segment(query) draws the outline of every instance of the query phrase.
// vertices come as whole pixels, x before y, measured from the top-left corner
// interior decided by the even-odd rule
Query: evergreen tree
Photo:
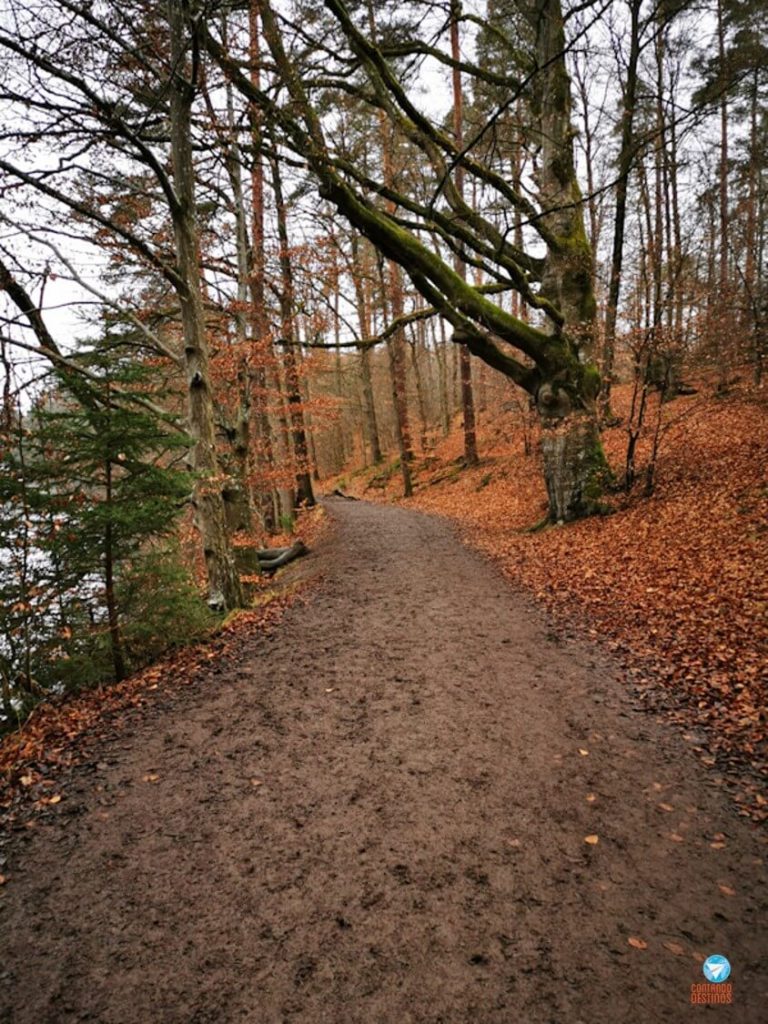
[[[189,440],[156,405],[163,398],[157,368],[124,356],[122,329],[112,327],[93,351],[78,359],[89,374],[87,386],[79,386],[77,398],[62,390],[49,390],[8,436],[0,466],[0,543],[7,553],[0,568],[0,586],[7,639],[0,650],[5,718],[10,719],[14,707],[21,712],[41,691],[66,689],[120,679],[174,641],[196,633],[210,618],[174,548],[173,537],[180,513],[193,489],[193,477],[176,466],[189,448]]]

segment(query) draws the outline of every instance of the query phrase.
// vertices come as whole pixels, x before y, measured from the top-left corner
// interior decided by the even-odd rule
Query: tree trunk
[[[428,423],[427,418],[424,385],[418,354],[418,343],[415,338],[410,344],[411,354],[411,361],[413,369],[415,382],[420,423],[420,445],[422,453],[426,452],[427,446]]]
[[[261,150],[262,142],[262,119],[260,109],[252,102],[249,106],[250,135],[252,146],[250,182],[252,215],[252,241],[250,285],[251,295],[251,324],[254,367],[250,370],[252,377],[252,406],[258,444],[258,453],[266,467],[265,479],[271,479],[274,462],[272,428],[267,407],[268,392],[266,363],[273,357],[266,303],[265,277],[264,222],[264,186]],[[249,44],[250,80],[258,89],[261,75],[260,24],[257,0],[249,0]],[[257,502],[266,533],[275,533],[277,525],[277,496],[272,485],[261,482]],[[250,458],[253,463],[255,453],[252,445]]]
[[[106,605],[113,667],[114,681],[119,682],[125,678],[126,673],[115,589],[114,568],[114,549],[113,526],[111,517],[113,512],[112,462],[107,458],[105,465],[105,499],[107,510],[107,520],[105,525],[104,544],[105,600]]]
[[[549,425],[545,420],[542,435],[542,449],[544,473],[548,497],[550,522],[561,523],[578,519],[595,512],[604,486],[605,462],[596,419],[593,415],[582,414],[555,420]]]
[[[393,339],[388,339],[387,344],[389,353],[392,384],[392,394],[395,412],[396,429],[404,492],[404,497],[411,497],[413,492],[410,469],[413,456],[408,419],[406,388],[405,343],[400,329]],[[390,268],[399,274],[399,267],[391,263]]]
[[[465,465],[470,466],[477,465],[478,459],[471,358],[470,352],[466,345],[462,345],[460,352],[461,403],[463,415],[464,449]],[[453,103],[453,126],[456,147],[460,152],[463,148],[463,98],[460,72],[458,64],[461,58],[459,40],[459,21],[461,14],[461,0],[451,0],[451,50],[454,63],[452,71]],[[456,188],[459,198],[464,201],[464,176],[461,164],[457,164],[454,173]],[[466,281],[466,266],[462,257],[456,256],[455,271]]]
[[[236,331],[238,403],[234,421],[225,425],[226,440],[230,450],[230,464],[226,468],[231,478],[230,486],[224,495],[229,532],[252,531],[254,519],[254,505],[250,477],[251,378],[248,355],[248,322],[247,313],[250,267],[250,251],[242,170],[242,158],[238,142],[232,83],[226,83],[226,129],[219,141],[224,153],[224,161],[232,193],[237,261],[237,307],[234,317]],[[222,38],[228,40],[227,16],[222,14]],[[210,105],[213,117],[216,113]]]
[[[280,251],[281,283],[281,325],[283,345],[283,359],[293,447],[296,466],[296,499],[299,506],[314,507],[315,501],[309,468],[308,448],[297,361],[294,346],[299,338],[295,326],[295,298],[286,213],[278,160],[272,160],[273,187],[275,196]]]
[[[173,73],[170,85],[171,135],[171,153],[176,199],[172,212],[179,275],[185,286],[179,290],[188,391],[188,413],[190,434],[193,440],[192,467],[197,479],[194,498],[197,523],[202,540],[209,585],[209,600],[212,606],[228,609],[241,607],[243,598],[228,535],[221,487],[222,477],[217,459],[208,348],[205,331],[199,260],[199,243],[195,205],[194,170],[191,139],[191,115],[195,86],[187,77],[190,68],[185,45],[185,20],[182,6],[174,0],[169,0],[168,13]]]
[[[449,394],[447,343],[444,319],[439,318],[440,334],[438,339],[434,325],[434,319],[432,323],[432,339],[438,365],[438,381],[440,401],[440,419],[443,436],[448,436],[450,430],[451,412]]]
[[[395,412],[396,430],[405,498],[413,494],[410,467],[413,455],[408,412],[404,330],[401,326],[387,342],[390,359],[393,401]],[[394,320],[404,315],[404,306],[401,268],[393,261],[388,261],[387,270],[390,314]]]
[[[719,280],[719,300],[720,316],[716,331],[716,355],[720,380],[719,386],[724,389],[727,383],[728,369],[723,335],[729,315],[729,218],[728,214],[729,198],[728,164],[729,154],[729,134],[727,88],[728,71],[726,66],[725,35],[723,0],[719,0],[717,7],[717,24],[719,71],[721,76],[720,113],[719,211],[720,225]]]
[[[382,454],[377,422],[373,389],[370,353],[369,347],[363,347],[360,354],[364,415],[373,466],[382,462]],[[371,326],[369,300],[366,288],[365,268],[361,264],[360,246],[358,236],[353,234],[351,243],[352,259],[352,276],[355,292],[359,327],[362,339],[371,338]]]
[[[619,156],[619,173],[616,189],[616,201],[611,266],[604,332],[602,367],[602,389],[601,402],[605,416],[610,418],[610,394],[614,369],[616,329],[622,272],[628,189],[630,174],[635,158],[634,120],[638,79],[637,71],[640,54],[640,14],[641,0],[630,0],[630,48],[623,101],[621,142]]]
[[[559,332],[570,356],[567,364],[546,375],[535,396],[542,425],[542,452],[550,521],[565,522],[589,515],[597,509],[608,469],[599,436],[595,402],[601,378],[593,362],[595,302],[592,284],[593,258],[585,230],[582,199],[575,171],[571,117],[571,89],[565,62],[566,44],[561,6],[557,0],[538,0],[533,22],[536,33],[537,60],[540,70],[534,98],[534,115],[539,118],[541,155],[537,178],[539,193],[547,224],[558,241],[547,249],[541,292],[556,304],[564,319]]]

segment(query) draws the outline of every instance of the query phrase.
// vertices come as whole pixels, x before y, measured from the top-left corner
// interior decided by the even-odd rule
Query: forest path
[[[226,667],[212,665],[210,678],[104,748],[98,771],[76,775],[57,822],[20,839],[0,918],[0,1021],[16,1024],[230,1024],[540,1024],[676,1024],[702,1011],[690,1005],[690,985],[704,980],[694,954],[723,953],[732,961],[734,1005],[711,1009],[706,1018],[758,1024],[768,1005],[761,843],[676,735],[632,704],[607,661],[587,646],[554,636],[539,612],[438,520],[397,508],[330,500],[337,528],[315,555],[327,579],[308,604],[291,607],[272,637],[250,640]]]

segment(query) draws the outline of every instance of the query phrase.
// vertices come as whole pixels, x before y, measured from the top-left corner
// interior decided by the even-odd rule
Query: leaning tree
[[[259,89],[248,72],[247,56],[221,44],[213,19],[205,20],[201,8],[190,13],[190,24],[231,83],[273,123],[283,145],[312,171],[321,194],[388,259],[400,265],[434,311],[452,325],[452,339],[510,378],[532,396],[541,418],[543,462],[552,521],[568,521],[592,513],[598,505],[607,472],[594,409],[601,379],[593,359],[594,297],[592,287],[592,254],[584,226],[582,198],[574,165],[571,89],[567,66],[567,16],[558,0],[534,0],[494,4],[493,36],[509,55],[508,69],[490,71],[462,55],[457,59],[447,44],[456,4],[430,5],[427,14],[416,4],[398,6],[396,17],[376,6],[339,0],[296,0],[273,7],[268,0],[250,0],[258,9],[271,65],[270,80]],[[416,194],[398,185],[384,165],[378,174],[351,157],[334,127],[333,106],[336,97],[350,98],[389,122],[402,139],[420,152],[429,173],[429,190]],[[482,126],[460,142],[439,112],[431,113],[419,95],[421,80],[413,69],[426,61],[495,87],[501,103]],[[514,183],[483,137],[514,103],[526,104],[526,146],[533,151],[534,174],[523,186]],[[510,314],[493,296],[504,289],[516,289],[529,309],[528,321]],[[456,257],[482,272],[487,285],[473,285],[456,271]],[[525,247],[515,243],[512,225],[523,217]],[[456,168],[462,171],[465,188],[456,187]],[[463,14],[467,26],[482,19]],[[466,195],[482,197],[474,206]]]

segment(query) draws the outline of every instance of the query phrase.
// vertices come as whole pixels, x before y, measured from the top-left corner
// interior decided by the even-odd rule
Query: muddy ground
[[[229,1024],[651,1024],[698,1019],[757,1024],[767,1019],[765,845],[678,735],[637,705],[604,654],[558,632],[481,557],[461,546],[446,523],[405,510],[331,499],[336,528],[313,556],[326,579],[307,603],[292,607],[272,637],[251,639],[200,676],[199,684],[158,702],[156,715],[137,718],[70,779],[51,824],[18,831],[5,851],[9,879],[0,902],[0,1020],[6,1024]],[[733,1006],[691,1006],[691,984],[704,981],[698,956],[724,953],[732,962]]]

